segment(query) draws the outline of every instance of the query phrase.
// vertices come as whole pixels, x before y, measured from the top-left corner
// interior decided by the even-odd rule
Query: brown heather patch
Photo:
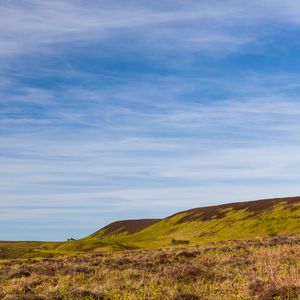
[[[138,219],[136,220],[123,220],[114,222],[102,228],[101,230],[104,230],[104,235],[109,235],[107,234],[126,232],[131,234],[139,231],[157,222],[161,221],[161,219]]]
[[[300,197],[291,197],[287,198],[278,198],[261,200],[240,202],[207,207],[201,208],[196,208],[181,212],[179,214],[185,213],[185,216],[180,219],[177,223],[180,224],[189,221],[206,221],[214,219],[219,219],[224,218],[229,211],[234,211],[245,210],[253,216],[257,215],[263,212],[268,210],[272,210],[275,204],[284,203],[287,208],[293,209],[293,204],[300,204]],[[176,214],[170,217],[178,215]]]
[[[300,299],[300,236],[295,236],[269,238],[257,240],[233,241],[194,246],[176,247],[166,249],[152,250],[127,251],[115,253],[100,253],[30,260],[10,260],[0,261],[0,299],[84,299],[91,300],[96,299],[107,300],[126,299],[135,300],[139,299],[150,300],[178,300],[229,299],[252,300],[269,299],[277,300],[290,299]]]

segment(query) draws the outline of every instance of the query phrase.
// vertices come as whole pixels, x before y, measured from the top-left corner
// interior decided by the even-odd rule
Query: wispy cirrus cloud
[[[298,158],[299,134],[299,104],[295,100],[283,99],[260,101],[247,99],[242,102],[230,99],[220,103],[209,103],[188,105],[172,103],[168,111],[162,112],[160,107],[151,113],[127,112],[126,120],[127,128],[123,131],[119,129],[123,125],[118,123],[95,126],[92,121],[88,130],[77,130],[75,135],[66,137],[62,134],[53,135],[57,125],[38,129],[27,127],[27,134],[23,137],[19,134],[1,137],[1,154],[0,189],[6,200],[2,205],[3,209],[10,210],[14,214],[22,211],[24,220],[42,215],[50,220],[63,219],[66,212],[81,209],[81,217],[91,214],[91,209],[102,214],[129,215],[135,211],[146,211],[153,214],[159,209],[161,216],[179,210],[202,204],[209,204],[211,200],[222,201],[246,200],[259,197],[292,195],[297,192],[298,186],[300,162]],[[97,227],[99,222],[98,218],[94,218],[86,228]],[[112,126],[115,130],[113,136],[107,136],[98,130],[110,131]],[[117,120],[113,113],[121,114],[117,110],[110,113],[110,120]],[[173,211],[169,208],[171,202]]]
[[[10,56],[42,51],[45,55],[58,50],[60,45],[68,46],[68,43],[109,43],[128,38],[133,39],[138,47],[143,48],[142,46],[158,50],[175,46],[185,50],[190,49],[194,51],[201,50],[231,51],[254,40],[262,34],[268,33],[270,29],[256,30],[268,22],[294,24],[298,25],[299,15],[300,14],[298,4],[293,1],[253,1],[247,4],[234,1],[214,1],[210,3],[202,1],[178,1],[157,3],[151,3],[144,1],[130,1],[125,4],[118,1],[93,1],[87,5],[82,1],[33,1],[2,1],[0,8],[0,27],[6,29],[1,31],[0,46],[0,56]],[[122,47],[132,47],[127,43],[122,43]],[[97,47],[101,52],[102,44]]]
[[[217,26],[226,24],[231,16],[231,20],[236,18],[239,12],[235,9],[218,5],[213,7],[205,4],[191,1],[190,5],[183,5],[178,1],[169,6],[159,5],[133,1],[125,5],[117,1],[96,1],[87,6],[81,1],[54,1],[50,3],[46,1],[34,1],[26,2],[4,1],[1,5],[1,25],[7,29],[1,33],[1,55],[8,55],[21,54],[39,49],[43,47],[45,51],[51,51],[50,46],[64,45],[69,42],[90,43],[109,41],[114,38],[120,39],[122,35],[134,37],[149,46],[154,43],[156,47],[167,38],[170,41],[176,42],[179,37],[189,45],[194,45],[198,47],[206,47],[210,44],[225,44],[230,45],[242,43],[245,38],[238,38],[228,32],[210,26],[207,22],[213,20]],[[204,26],[193,28],[200,21]],[[168,44],[164,43],[163,48]],[[128,44],[123,46],[128,47]]]

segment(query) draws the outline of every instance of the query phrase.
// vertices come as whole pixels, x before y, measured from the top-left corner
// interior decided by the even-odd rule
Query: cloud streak
[[[82,1],[39,1],[34,0],[30,1],[1,1],[0,26],[6,29],[1,31],[0,40],[0,55],[7,57],[41,51],[45,54],[57,51],[59,45],[68,45],[68,43],[108,43],[114,39],[119,39],[123,36],[133,38],[138,45],[158,49],[178,47],[195,51],[201,50],[232,51],[256,39],[260,34],[257,28],[269,22],[285,23],[299,25],[299,6],[293,1],[253,1],[247,4],[236,1],[215,1],[209,4],[203,1],[189,1],[184,3],[180,1],[164,1],[160,4],[143,1],[129,1],[126,5],[118,1],[91,1],[88,6]],[[127,42],[121,47],[131,47]],[[265,32],[269,31],[264,27]]]

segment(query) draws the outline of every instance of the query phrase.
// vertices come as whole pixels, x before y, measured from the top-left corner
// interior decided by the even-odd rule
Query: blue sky
[[[64,240],[71,236],[78,238],[92,232],[114,220],[133,218],[164,217],[180,210],[220,203],[274,197],[299,195],[300,165],[300,81],[300,4],[291,0],[217,1],[82,1],[78,0],[28,1],[1,0],[0,8],[0,240]]]

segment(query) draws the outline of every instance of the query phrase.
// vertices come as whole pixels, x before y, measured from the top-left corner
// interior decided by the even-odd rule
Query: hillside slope
[[[94,237],[100,235],[109,235],[114,234],[127,233],[132,234],[142,230],[147,227],[151,225],[160,221],[162,220],[160,219],[136,219],[134,220],[123,220],[114,222],[107,225],[101,229],[90,236],[90,237]]]
[[[300,233],[300,197],[293,197],[291,198],[283,198],[252,201],[219,205],[201,208],[197,208],[177,213],[159,221],[155,220],[149,225],[142,228],[127,230],[107,230],[119,224],[124,225],[127,221],[113,223],[107,226],[93,234],[81,240],[65,244],[59,247],[60,250],[110,250],[144,248],[154,248],[170,246],[172,239],[181,240],[188,240],[190,244],[203,243],[226,240],[252,239],[262,237]],[[134,227],[134,223],[129,224]]]
[[[157,219],[147,219],[118,221],[110,224],[90,235],[79,240],[57,243],[26,243],[0,242],[0,256],[7,257],[10,253],[14,253],[14,257],[22,256],[57,255],[69,253],[96,251],[107,251],[144,248],[156,248],[172,246],[172,240],[184,240],[192,244],[197,244],[230,240],[252,239],[270,236],[300,234],[300,197],[270,199],[226,204],[200,208],[196,208],[174,214],[161,220]]]

